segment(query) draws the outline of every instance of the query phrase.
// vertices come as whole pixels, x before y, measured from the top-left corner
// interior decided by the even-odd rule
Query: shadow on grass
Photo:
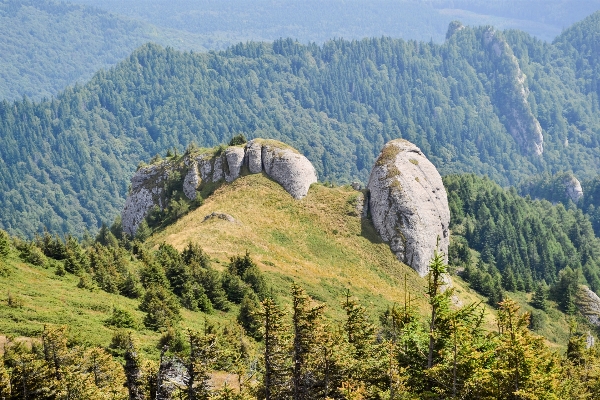
[[[377,232],[373,224],[371,219],[367,218],[361,218],[361,235],[370,241],[371,243],[378,244],[385,243]]]

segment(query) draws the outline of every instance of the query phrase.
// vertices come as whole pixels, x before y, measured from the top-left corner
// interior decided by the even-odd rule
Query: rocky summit
[[[369,194],[369,208],[374,226],[383,240],[389,243],[391,249],[400,261],[410,266],[422,276],[428,274],[428,264],[433,255],[437,244],[439,251],[448,254],[450,214],[446,192],[440,175],[432,163],[428,160],[417,146],[403,139],[398,139],[389,142],[385,145],[378,157],[370,175],[368,186]]]
[[[152,165],[140,168],[131,179],[131,187],[122,214],[123,231],[130,235],[134,235],[139,225],[154,207],[158,206],[161,210],[168,206],[169,196],[166,188],[181,190],[190,201],[196,198],[198,190],[206,183],[231,182],[244,174],[254,174],[263,172],[269,177],[281,185],[293,198],[298,199],[305,197],[311,184],[317,182],[316,170],[308,159],[293,148],[275,140],[254,139],[242,146],[230,146],[225,148],[194,150],[178,161],[168,160]],[[178,177],[182,177],[182,182],[178,182]]]

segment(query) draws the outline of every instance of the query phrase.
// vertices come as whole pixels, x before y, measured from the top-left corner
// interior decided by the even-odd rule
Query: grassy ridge
[[[155,248],[164,241],[181,250],[191,241],[198,243],[211,258],[213,267],[223,270],[231,257],[248,251],[266,276],[274,295],[289,308],[290,288],[292,282],[300,283],[314,299],[327,304],[326,315],[334,321],[344,321],[344,313],[340,304],[345,298],[347,290],[367,307],[374,322],[382,311],[393,304],[402,305],[406,294],[425,316],[428,311],[424,294],[426,281],[410,268],[397,260],[387,245],[380,240],[369,220],[361,218],[357,205],[362,194],[346,186],[332,188],[319,184],[313,185],[305,199],[295,200],[279,185],[261,174],[245,176],[231,183],[220,186],[201,206],[150,237],[145,245]],[[47,268],[33,266],[20,261],[14,249],[5,262],[10,272],[8,276],[0,276],[0,335],[38,337],[45,324],[67,324],[75,340],[105,346],[109,345],[114,331],[103,323],[111,316],[113,305],[126,310],[139,322],[139,329],[133,333],[147,356],[157,358],[159,333],[142,328],[143,313],[138,310],[139,301],[97,290],[91,291],[77,287],[79,279],[73,275],[57,276],[53,267]],[[234,323],[239,307],[234,305],[228,313],[217,311],[209,315],[182,309],[181,329],[203,330],[205,320],[225,326]],[[552,309],[541,333],[559,347],[564,347],[568,336],[568,319],[561,313]],[[452,277],[456,296],[454,300],[457,305],[483,300],[458,277]],[[510,294],[527,312],[533,309],[527,303],[531,294]],[[233,223],[219,218],[203,219],[212,212],[229,214],[236,219]],[[495,310],[487,308],[486,325],[488,330],[494,331]],[[9,306],[8,301],[9,293],[21,306]]]

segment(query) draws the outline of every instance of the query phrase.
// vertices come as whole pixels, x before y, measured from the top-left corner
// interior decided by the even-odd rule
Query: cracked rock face
[[[289,193],[296,199],[301,199],[307,195],[310,185],[317,182],[316,170],[307,158],[291,149],[284,149],[268,144],[263,144],[261,158],[265,173],[271,178],[277,182]]]
[[[449,240],[449,231],[450,213],[445,189],[440,175],[435,167],[423,154],[417,146],[403,139],[397,139],[387,143],[378,157],[371,173],[368,185],[370,195],[369,206],[374,226],[384,241],[388,242],[391,249],[400,261],[410,266],[424,277],[428,272],[428,267],[439,237],[439,250],[447,255]]]
[[[168,178],[172,173],[177,171],[183,176],[182,191],[189,200],[196,199],[197,191],[204,182],[217,182],[222,181],[231,182],[240,177],[245,166],[250,174],[264,173],[279,184],[295,199],[301,199],[307,195],[310,185],[317,182],[316,171],[308,159],[289,146],[273,140],[254,139],[243,146],[231,146],[219,155],[209,151],[199,155],[187,155],[178,166],[169,161],[142,168],[132,177],[132,186],[122,213],[123,231],[130,235],[134,235],[139,225],[156,204],[162,209],[167,206],[163,189]]]
[[[153,165],[148,167],[142,168],[131,178],[131,190],[127,197],[126,202],[121,215],[123,230],[126,234],[134,235],[139,225],[155,205],[162,207],[161,199],[163,183],[167,178],[168,174],[168,170],[162,165]]]
[[[577,178],[573,176],[568,176],[570,177],[565,178],[564,182],[565,188],[565,194],[576,204],[583,196],[583,190],[581,184]]]

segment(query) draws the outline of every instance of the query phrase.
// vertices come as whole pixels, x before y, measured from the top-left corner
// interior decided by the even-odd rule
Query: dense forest
[[[2,56],[0,63],[0,99],[11,100],[26,98],[38,100],[56,95],[68,86],[87,81],[100,69],[113,66],[127,57],[136,48],[147,42],[152,42],[184,50],[204,50],[200,38],[190,33],[155,27],[149,24],[114,15],[100,9],[49,0],[0,0],[0,52]]]
[[[190,141],[207,147],[226,142],[235,134],[279,139],[297,148],[313,162],[321,180],[339,183],[367,180],[374,158],[387,140],[402,137],[417,144],[443,174],[465,172],[487,175],[502,185],[515,184],[534,173],[571,171],[581,179],[594,179],[600,163],[597,150],[599,126],[598,97],[594,79],[595,58],[578,32],[583,29],[590,35],[598,34],[598,13],[565,31],[553,45],[517,31],[498,32],[489,27],[465,28],[455,25],[444,45],[386,38],[356,41],[334,40],[321,45],[303,45],[288,39],[267,43],[239,44],[221,52],[185,53],[145,44],[114,69],[99,72],[87,85],[70,88],[51,100],[37,103],[26,100],[0,103],[0,203],[0,226],[9,231],[29,236],[43,228],[78,235],[113,219],[123,204],[129,178],[139,162],[174,147],[181,153]],[[539,122],[543,136],[543,155],[531,154],[531,128]]]

